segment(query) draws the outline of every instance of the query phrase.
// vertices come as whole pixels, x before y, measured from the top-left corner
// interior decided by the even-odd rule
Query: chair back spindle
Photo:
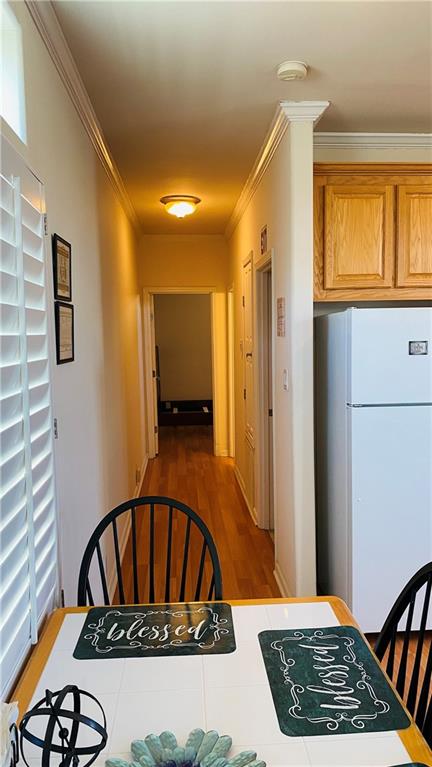
[[[432,747],[432,691],[431,687],[432,667],[432,612],[430,608],[432,584],[432,561],[419,570],[406,585],[394,604],[375,643],[375,653],[395,685],[398,692],[428,743]]]
[[[94,596],[98,596],[97,603],[112,604],[138,604],[148,596],[148,603],[210,599],[222,600],[222,581],[219,561],[215,545],[209,530],[199,515],[183,503],[170,498],[155,496],[150,496],[127,501],[114,509],[103,518],[94,531],[84,553],[79,575],[78,594],[78,606],[94,605]],[[106,559],[111,561],[114,573],[108,579],[106,569]],[[115,576],[115,590],[113,594],[112,577]]]

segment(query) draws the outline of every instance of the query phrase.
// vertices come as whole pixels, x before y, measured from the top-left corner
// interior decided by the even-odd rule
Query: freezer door
[[[367,632],[379,631],[393,603],[403,587],[417,570],[432,559],[432,406],[414,407],[350,408],[352,497],[351,540],[351,578],[352,610],[362,629]]]
[[[351,404],[421,403],[432,402],[432,308],[379,308],[377,309],[349,309],[348,336],[349,349],[348,372],[349,377],[347,401]]]

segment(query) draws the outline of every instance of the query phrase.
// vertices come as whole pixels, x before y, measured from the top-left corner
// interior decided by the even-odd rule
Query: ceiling
[[[280,100],[331,100],[331,105],[318,126],[318,131],[389,132],[432,132],[432,4],[428,2],[381,2],[235,1],[191,2],[163,0],[149,1],[62,0],[54,3],[56,13],[145,233],[223,233]],[[160,196],[175,193],[195,194],[203,199],[194,216],[180,221],[167,215],[159,201]],[[285,59],[304,60],[311,69],[305,82],[283,83],[274,76],[277,65]]]

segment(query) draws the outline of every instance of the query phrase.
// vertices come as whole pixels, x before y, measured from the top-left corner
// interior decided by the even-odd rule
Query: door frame
[[[256,432],[255,445],[255,503],[257,523],[261,529],[270,529],[270,481],[273,481],[274,492],[274,475],[270,478],[269,454],[270,434],[268,414],[269,393],[268,376],[268,319],[269,315],[268,306],[268,293],[266,289],[266,275],[271,270],[271,287],[272,305],[271,309],[272,327],[272,386],[271,399],[274,404],[275,377],[274,372],[275,346],[274,339],[275,335],[274,292],[274,271],[272,267],[274,256],[273,249],[270,249],[254,262],[255,332],[254,376],[255,390],[255,428]]]
[[[229,452],[229,447],[227,443],[227,401],[226,366],[221,366],[220,362],[226,358],[226,293],[216,290],[215,286],[176,287],[165,286],[148,286],[143,289],[143,327],[144,349],[144,377],[146,400],[146,432],[150,459],[156,457],[158,448],[158,434],[156,429],[158,425],[157,410],[157,399],[155,393],[153,371],[155,367],[154,322],[154,306],[153,295],[158,294],[202,294],[210,296],[211,320],[212,393],[213,399],[213,442],[214,454],[227,456]]]

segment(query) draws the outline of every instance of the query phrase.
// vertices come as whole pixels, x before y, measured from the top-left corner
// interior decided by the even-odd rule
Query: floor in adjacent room
[[[214,457],[213,450],[212,426],[187,426],[183,427],[161,427],[159,438],[159,456],[149,462],[142,489],[142,495],[166,495],[186,503],[201,516],[211,531],[218,551],[223,576],[223,595],[225,599],[244,599],[278,597],[280,593],[273,574],[274,564],[274,547],[269,533],[256,527],[247,508],[234,474],[234,462],[231,458]]]

